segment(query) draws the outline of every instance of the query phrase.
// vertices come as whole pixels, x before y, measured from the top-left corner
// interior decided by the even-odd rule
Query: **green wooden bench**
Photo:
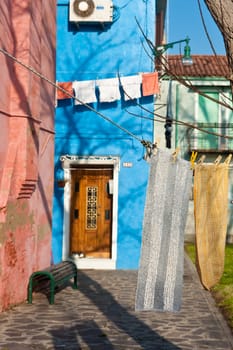
[[[30,277],[28,287],[28,303],[32,304],[32,295],[34,291],[49,290],[49,303],[54,304],[55,287],[56,288],[62,285],[67,281],[73,278],[73,288],[77,290],[77,268],[75,264],[71,261],[64,261],[60,263],[52,265],[44,270],[34,272]]]

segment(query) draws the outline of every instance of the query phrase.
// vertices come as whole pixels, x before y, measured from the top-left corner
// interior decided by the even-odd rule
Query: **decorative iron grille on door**
[[[99,188],[91,186],[93,187],[88,186],[86,190],[87,190],[87,194],[86,199],[87,197],[86,204],[86,229],[97,229],[97,211],[98,189]]]

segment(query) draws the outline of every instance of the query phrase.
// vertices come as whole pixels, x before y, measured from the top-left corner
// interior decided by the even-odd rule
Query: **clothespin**
[[[146,148],[146,153],[143,158],[147,161],[147,160],[152,157],[151,156],[156,154],[157,152],[157,143],[152,144],[150,141],[143,140],[141,141],[142,145]]]
[[[223,156],[219,155],[214,162],[215,165],[218,165],[220,162],[222,158],[222,157]]]
[[[206,157],[206,155],[202,155],[198,161],[197,164],[203,164],[204,161]]]
[[[197,157],[198,152],[192,151],[191,158],[190,156],[191,169],[194,169],[195,165],[195,161]]]
[[[173,161],[174,162],[176,162],[178,154],[180,150],[180,149],[178,146],[173,153],[172,155]]]
[[[229,154],[227,158],[225,159],[224,163],[228,165],[230,164],[232,156],[232,154]]]
[[[158,138],[155,142],[156,147],[160,148],[159,147],[160,144],[161,138]]]

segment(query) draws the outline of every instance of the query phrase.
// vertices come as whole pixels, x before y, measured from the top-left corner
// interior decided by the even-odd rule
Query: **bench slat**
[[[54,299],[55,287],[56,287],[73,278],[74,278],[73,287],[75,289],[77,289],[77,268],[75,264],[71,261],[65,261],[58,264],[52,265],[46,269],[34,272],[30,277],[29,281],[28,290],[28,303],[32,303],[32,294],[35,289],[39,289],[39,286],[45,285],[50,288],[50,304],[54,304]]]

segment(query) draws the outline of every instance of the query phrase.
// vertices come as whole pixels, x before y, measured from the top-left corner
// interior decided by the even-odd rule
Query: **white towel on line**
[[[82,103],[92,103],[97,102],[95,91],[95,81],[93,80],[88,80],[86,81],[74,81],[72,85],[73,85],[73,89],[75,93],[75,98],[76,96],[78,100],[75,99],[74,102],[75,105],[82,105]],[[81,102],[77,101],[80,100]]]
[[[134,75],[136,76],[121,77],[120,80],[124,93],[124,100],[127,101],[132,99],[136,99],[141,97],[141,90],[142,76],[140,75]]]
[[[119,86],[119,82],[118,78],[109,78],[111,79],[107,79],[97,80],[96,83],[99,89],[99,98],[100,102],[113,102],[120,99],[121,98]]]

